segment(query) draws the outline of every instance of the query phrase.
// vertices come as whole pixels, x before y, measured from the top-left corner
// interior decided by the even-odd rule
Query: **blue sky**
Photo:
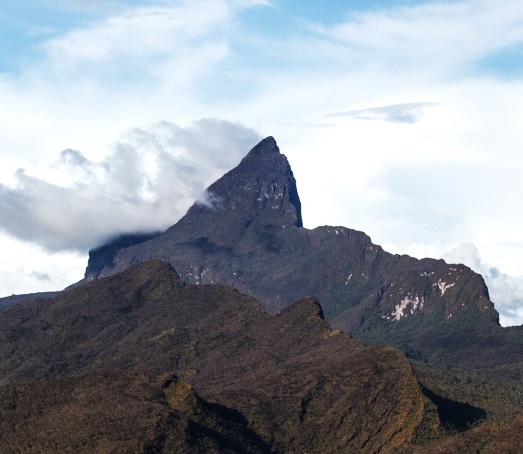
[[[272,134],[290,161],[298,181],[306,227],[342,225],[364,231],[388,251],[463,262],[484,275],[504,324],[523,323],[523,216],[516,208],[523,195],[522,169],[523,75],[523,4],[517,0],[394,1],[349,1],[313,2],[253,0],[129,1],[3,0],[0,10],[0,243],[0,295],[62,288],[82,277],[88,250],[118,232],[164,228],[175,222],[210,183],[234,166],[259,138]]]

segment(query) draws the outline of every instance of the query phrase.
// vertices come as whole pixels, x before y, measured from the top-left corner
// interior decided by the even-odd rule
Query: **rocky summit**
[[[86,274],[86,281],[107,276],[121,271],[134,264],[157,258],[169,261],[187,284],[224,283],[256,298],[269,313],[276,313],[296,301],[311,295],[318,298],[331,325],[349,332],[361,341],[391,344],[402,348],[411,358],[452,362],[458,360],[471,361],[470,348],[479,335],[496,336],[500,329],[498,317],[482,277],[463,265],[450,265],[441,260],[415,258],[387,253],[364,233],[343,227],[319,227],[311,230],[303,227],[300,202],[296,182],[289,164],[272,137],[268,137],[252,149],[236,168],[226,174],[207,189],[207,202],[194,204],[182,219],[163,233],[145,241],[114,250],[110,260],[101,259],[99,251],[92,251]],[[493,362],[499,361],[499,355],[487,350],[481,354]],[[513,356],[521,344],[506,347],[506,355]]]

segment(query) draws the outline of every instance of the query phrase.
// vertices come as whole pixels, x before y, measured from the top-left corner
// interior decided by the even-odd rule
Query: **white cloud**
[[[34,293],[40,291],[51,291],[60,290],[82,278],[86,265],[86,255],[73,252],[59,252],[50,253],[34,243],[29,243],[15,239],[0,232],[0,247],[2,251],[0,258],[0,286],[1,292],[0,297],[16,294]]]
[[[406,103],[387,106],[374,107],[370,108],[333,113],[325,116],[327,119],[339,117],[345,117],[366,120],[374,120],[395,122],[404,123],[415,123],[419,121],[425,109],[434,105],[434,103],[424,102],[418,102],[414,103]]]
[[[443,253],[442,256],[448,263],[461,263],[465,264],[475,271],[483,276],[489,289],[490,296],[500,314],[500,321],[502,325],[519,325],[523,324],[523,276],[513,277],[505,274],[495,267],[484,263],[480,255],[478,248],[472,243],[462,243]]]
[[[187,123],[206,116],[217,116],[202,103],[206,90],[201,88],[213,83],[218,65],[230,58],[228,34],[235,26],[238,12],[250,5],[248,1],[238,5],[222,0],[173,1],[169,2],[148,2],[150,6],[117,8],[117,14],[98,17],[38,45],[38,53],[32,53],[16,71],[0,74],[0,93],[2,134],[0,147],[21,159],[37,156],[40,161],[60,149],[69,147],[80,148],[91,156],[102,157],[104,148],[119,132],[135,125],[146,124],[161,120],[173,120]]]
[[[54,172],[58,179],[66,179],[64,175],[70,175],[69,182],[61,185],[28,175],[21,169],[16,172],[16,187],[0,186],[0,229],[23,240],[34,242],[52,251],[69,250],[87,251],[117,233],[146,232],[165,229],[179,219],[209,184],[238,163],[245,153],[260,140],[258,134],[240,124],[205,118],[185,128],[166,122],[159,123],[148,130],[133,129],[114,145],[112,153],[101,162],[91,161],[78,151],[69,149],[63,151]]]
[[[470,0],[466,1],[425,3],[417,6],[400,7],[353,14],[349,20],[332,27],[316,26],[312,28],[326,38],[344,46],[366,64],[372,63],[388,69],[403,71],[414,70],[427,76],[427,71],[438,76],[467,66],[492,53],[521,42],[523,35],[523,5],[517,1],[506,1],[501,8],[499,2],[491,0]]]
[[[60,69],[75,64],[92,64],[109,63],[117,57],[120,64],[122,57],[133,59],[155,56],[175,55],[181,49],[199,38],[209,36],[232,20],[232,12],[225,2],[205,0],[194,0],[175,7],[152,7],[137,8],[82,29],[73,31],[63,36],[47,42],[42,46],[50,61]]]

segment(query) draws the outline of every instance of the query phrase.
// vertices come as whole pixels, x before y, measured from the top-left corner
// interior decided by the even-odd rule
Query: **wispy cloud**
[[[407,103],[385,106],[339,112],[326,115],[325,118],[343,117],[366,120],[373,120],[404,123],[415,123],[420,120],[426,108],[436,105],[436,103],[426,102],[418,102],[414,103]]]
[[[372,62],[383,68],[387,67],[402,71],[413,70],[431,72],[434,76],[448,75],[448,71],[462,70],[471,64],[489,55],[521,42],[523,38],[523,5],[516,1],[507,1],[501,9],[495,0],[468,0],[464,1],[422,3],[421,5],[395,7],[352,14],[349,19],[334,26],[315,25],[311,28],[325,38],[350,50],[367,65]]]
[[[42,44],[41,48],[46,57],[46,64],[52,64],[50,69],[62,78],[74,75],[84,77],[102,76],[104,78],[117,76],[124,79],[128,73],[131,77],[137,77],[137,71],[141,72],[140,77],[151,77],[156,80],[166,78],[167,74],[165,70],[169,70],[171,80],[191,80],[189,75],[194,75],[193,66],[203,68],[212,63],[225,57],[228,53],[227,42],[219,37],[219,32],[234,19],[233,12],[225,1],[199,0],[188,2],[183,2],[175,7],[163,6],[154,6],[134,8],[103,20],[95,22],[83,28],[77,29]],[[147,60],[151,63],[143,65]]]

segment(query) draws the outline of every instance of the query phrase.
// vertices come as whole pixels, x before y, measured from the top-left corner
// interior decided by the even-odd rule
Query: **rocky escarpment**
[[[256,146],[237,166],[208,188],[208,203],[196,203],[181,220],[162,234],[148,241],[119,249],[110,261],[98,260],[98,267],[88,267],[86,274],[88,278],[108,276],[135,264],[154,258],[160,258],[172,263],[187,284],[225,283],[257,298],[269,313],[276,313],[295,301],[310,295],[317,296],[331,325],[348,331],[361,340],[376,343],[389,343],[400,347],[413,357],[425,359],[446,357],[446,361],[456,361],[461,345],[478,336],[471,331],[468,340],[462,336],[464,324],[471,328],[478,326],[499,329],[498,315],[494,308],[482,277],[463,265],[449,265],[442,261],[389,254],[363,233],[343,227],[320,227],[310,230],[302,227],[301,205],[294,176],[287,160],[280,152],[273,138],[269,137]],[[448,343],[453,343],[453,353],[448,350]],[[423,329],[431,330],[425,337]],[[462,357],[470,357],[468,350]]]

